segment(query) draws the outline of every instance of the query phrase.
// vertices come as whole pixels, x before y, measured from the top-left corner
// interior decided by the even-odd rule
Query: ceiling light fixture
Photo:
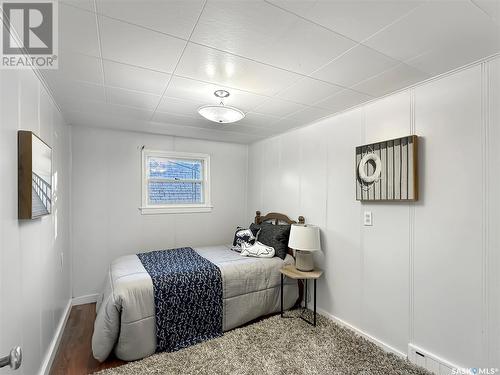
[[[215,96],[220,99],[220,105],[207,105],[203,106],[198,109],[198,113],[205,118],[211,121],[219,123],[232,123],[240,120],[244,118],[245,114],[240,110],[236,108],[229,106],[225,106],[222,100],[226,98],[230,95],[228,91],[224,90],[216,90],[214,93]]]

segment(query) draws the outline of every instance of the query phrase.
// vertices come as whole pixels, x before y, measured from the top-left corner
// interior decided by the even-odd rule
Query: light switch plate
[[[365,211],[364,214],[363,223],[364,221],[364,226],[371,226],[373,225],[372,218],[372,212],[368,211]]]

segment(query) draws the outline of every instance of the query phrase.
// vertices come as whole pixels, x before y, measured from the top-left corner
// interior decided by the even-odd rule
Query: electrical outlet
[[[366,211],[365,210],[363,219],[364,225],[365,226],[371,226],[373,225],[372,218],[372,212],[368,211]]]

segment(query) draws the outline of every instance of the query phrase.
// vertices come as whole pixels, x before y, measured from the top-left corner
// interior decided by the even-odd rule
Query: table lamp
[[[321,249],[320,242],[320,236],[319,227],[313,225],[299,224],[293,224],[291,227],[288,246],[296,251],[296,268],[301,271],[312,271],[314,268],[314,264],[312,252]]]

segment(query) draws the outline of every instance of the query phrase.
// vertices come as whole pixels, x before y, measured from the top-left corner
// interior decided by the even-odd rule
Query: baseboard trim
[[[335,316],[320,308],[317,309],[318,313],[332,320],[342,326],[355,332],[355,333],[372,342],[378,346],[385,351],[396,355],[399,357],[406,359],[407,358],[407,354],[395,348],[367,333],[347,322]]]
[[[49,373],[60,343],[64,330],[72,308],[74,306],[90,303],[93,303],[97,301],[99,294],[92,294],[74,298],[69,300],[66,306],[62,317],[59,323],[43,362],[39,374],[42,375],[48,375]]]
[[[76,297],[74,297],[72,301],[72,305],[74,306],[86,304],[93,303],[97,302],[99,295],[100,294],[89,294],[91,295],[87,295]]]
[[[41,367],[39,374],[42,375],[48,375],[49,373],[59,346],[66,324],[70,314],[73,300],[69,299],[58,325],[54,336],[52,340]]]

